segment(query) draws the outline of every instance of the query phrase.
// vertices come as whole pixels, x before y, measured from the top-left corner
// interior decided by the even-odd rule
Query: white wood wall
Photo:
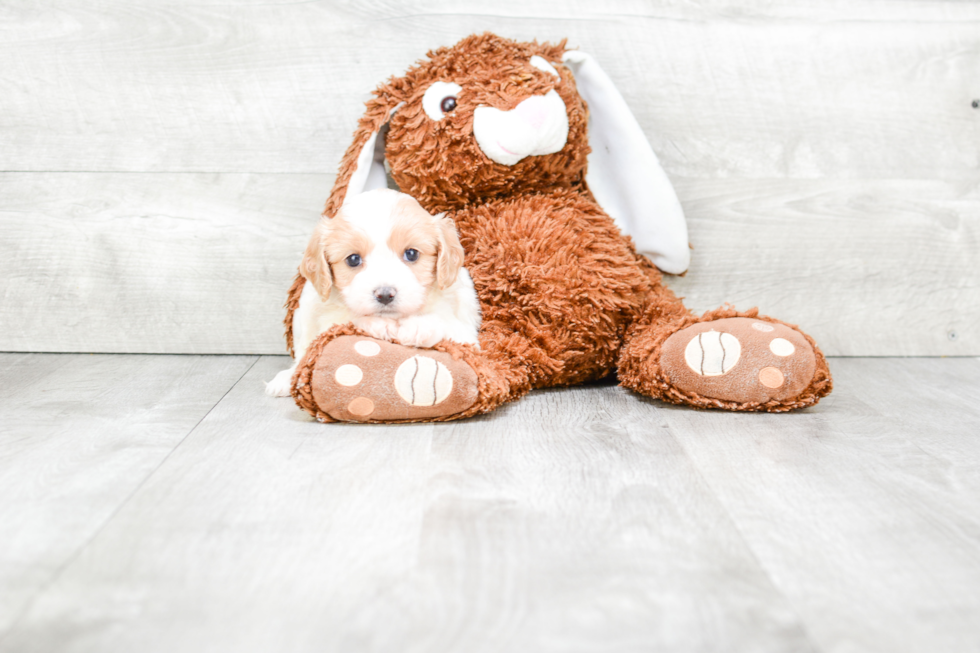
[[[669,282],[695,310],[711,308],[726,300],[802,324],[831,355],[980,355],[980,117],[980,3],[924,0],[806,2],[519,0],[488,2],[438,0],[208,3],[188,0],[36,2],[3,0],[0,11],[0,351],[280,353],[283,296],[369,91],[390,74],[398,74],[428,50],[485,29],[518,39],[560,40],[593,53],[619,85],[674,182],[689,218],[694,261],[688,275]]]

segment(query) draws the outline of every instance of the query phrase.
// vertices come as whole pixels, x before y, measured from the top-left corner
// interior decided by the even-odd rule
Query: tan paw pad
[[[366,397],[357,397],[350,402],[347,407],[349,412],[355,415],[364,417],[370,415],[374,410],[374,402]]]
[[[724,318],[718,320],[694,324],[673,334],[665,341],[661,351],[660,366],[667,380],[679,390],[702,397],[740,403],[760,403],[790,400],[804,391],[812,380],[816,369],[816,358],[812,348],[801,333],[783,324],[748,318]]]
[[[785,379],[782,373],[779,369],[772,367],[766,367],[761,369],[758,376],[760,383],[768,388],[777,388],[783,385]]]
[[[476,402],[478,394],[476,373],[463,360],[455,360],[445,352],[408,347],[386,341],[357,336],[341,336],[328,343],[317,358],[311,380],[312,395],[319,410],[340,421],[392,421],[417,420],[454,415],[467,409]]]

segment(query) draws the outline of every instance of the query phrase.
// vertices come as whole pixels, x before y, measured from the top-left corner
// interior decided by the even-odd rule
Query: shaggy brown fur
[[[576,384],[618,372],[621,384],[643,394],[692,406],[744,410],[784,411],[814,404],[832,388],[826,361],[808,335],[817,359],[817,373],[803,394],[783,402],[725,402],[678,390],[660,368],[659,348],[672,333],[697,322],[736,316],[776,322],[753,311],[739,313],[725,307],[696,318],[662,283],[660,271],[636,253],[629,238],[623,235],[590,194],[584,180],[589,149],[587,136],[588,108],[579,95],[571,71],[560,63],[565,44],[518,43],[489,34],[470,36],[453,47],[436,50],[401,77],[391,79],[377,89],[341,163],[340,173],[323,213],[331,217],[341,205],[364,143],[390,119],[385,151],[394,181],[432,213],[444,211],[455,220],[483,311],[480,350],[446,341],[434,348],[465,360],[479,375],[479,400],[468,411],[438,419],[457,419],[490,410],[537,387]],[[565,148],[553,154],[527,157],[511,167],[494,162],[482,153],[473,135],[473,110],[483,104],[507,111],[531,95],[541,95],[554,88],[568,108],[569,132]],[[331,329],[312,344],[294,376],[294,397],[299,405],[322,421],[333,421],[315,405],[309,386],[313,367],[324,346],[338,336],[358,332],[349,325]],[[455,110],[440,121],[430,120],[423,111],[422,96],[429,84],[448,79],[464,87]],[[286,337],[292,353],[291,319],[304,281],[298,276],[287,297]],[[528,64],[533,54],[554,63],[561,80]]]
[[[513,366],[495,357],[484,356],[472,346],[444,340],[431,349],[447,353],[455,360],[461,360],[468,364],[477,374],[478,401],[463,412],[447,416],[416,420],[412,419],[388,420],[384,423],[400,423],[418,421],[445,421],[459,419],[486,412],[503,403],[518,398],[529,391],[530,387]],[[312,342],[297,368],[292,381],[294,399],[301,408],[323,423],[338,421],[320,409],[313,396],[312,380],[316,362],[325,347],[335,339],[345,335],[366,335],[351,324],[334,326]],[[379,421],[365,418],[365,422],[376,423]]]
[[[764,316],[759,316],[756,308],[741,313],[728,305],[703,314],[700,318],[690,315],[676,321],[658,323],[657,319],[648,314],[631,328],[627,345],[623,348],[618,368],[620,383],[642,394],[657,397],[672,403],[707,408],[717,408],[739,411],[756,411],[783,412],[812,405],[832,391],[832,381],[826,360],[813,339],[795,326]],[[800,394],[788,401],[752,402],[735,402],[700,396],[696,393],[683,391],[673,386],[660,370],[660,349],[668,337],[678,330],[691,325],[732,317],[740,317],[786,325],[800,332],[813,349],[816,356],[816,372],[809,385]]]

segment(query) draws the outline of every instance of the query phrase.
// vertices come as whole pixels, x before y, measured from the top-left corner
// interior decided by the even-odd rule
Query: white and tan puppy
[[[321,218],[298,269],[306,280],[293,320],[295,360],[301,361],[309,345],[324,331],[337,324],[351,323],[375,338],[397,341],[407,346],[430,347],[445,339],[477,345],[481,311],[472,281],[463,264],[463,251],[452,219],[427,213],[414,198],[390,189],[376,189],[352,197],[333,218]],[[288,397],[295,364],[266,385],[267,394]]]

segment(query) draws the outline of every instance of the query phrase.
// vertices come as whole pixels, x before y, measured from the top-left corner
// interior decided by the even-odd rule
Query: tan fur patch
[[[409,197],[401,198],[395,208],[394,224],[387,242],[388,247],[401,258],[408,248],[419,251],[419,258],[414,262],[409,262],[402,259],[422,286],[431,287],[436,277],[436,264],[439,251],[439,239],[438,230],[431,216],[415,201]]]
[[[325,299],[329,296],[331,287],[336,284],[339,288],[347,287],[363,266],[353,268],[346,264],[345,259],[353,253],[365,258],[374,247],[373,240],[339,216],[332,218],[321,218],[312,236],[300,265],[300,274],[313,284],[321,298]]]
[[[340,216],[332,218],[333,225],[328,238],[323,243],[325,253],[333,274],[334,282],[339,288],[347,287],[365,266],[351,267],[346,263],[346,259],[353,254],[360,255],[363,259],[373,250],[374,244],[370,237],[354,227]]]

